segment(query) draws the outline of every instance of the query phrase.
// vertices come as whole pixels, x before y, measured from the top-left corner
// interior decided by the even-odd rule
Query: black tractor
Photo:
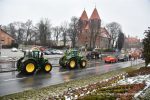
[[[46,59],[43,57],[43,53],[41,51],[35,50],[33,51],[24,51],[24,57],[23,57],[18,60],[16,66],[17,64],[17,70],[20,72],[27,74],[32,74],[38,69],[43,71],[47,73],[48,73],[52,70],[52,66],[48,61],[48,59]]]
[[[85,68],[87,64],[87,62],[85,58],[80,54],[78,50],[73,49],[71,50],[66,51],[64,55],[60,58],[59,62],[60,66],[62,66],[64,68],[74,69],[78,67],[79,64],[81,68]]]

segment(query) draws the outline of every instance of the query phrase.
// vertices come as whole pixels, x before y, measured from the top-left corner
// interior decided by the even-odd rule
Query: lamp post
[[[1,52],[2,46],[1,39],[0,41],[0,58],[1,56]]]

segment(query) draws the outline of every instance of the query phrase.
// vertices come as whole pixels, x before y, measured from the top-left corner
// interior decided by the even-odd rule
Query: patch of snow
[[[150,87],[150,75],[140,75],[133,77],[125,78],[117,82],[117,84],[121,85],[132,84],[136,84],[141,83],[145,81],[146,85],[144,89],[141,91],[140,91],[134,95],[134,98],[136,98],[141,94],[148,88]]]

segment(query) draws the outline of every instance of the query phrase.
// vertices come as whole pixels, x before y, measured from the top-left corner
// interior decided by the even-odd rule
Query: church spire
[[[100,17],[96,8],[96,6],[90,18],[91,19],[100,19]]]
[[[88,21],[88,17],[86,12],[85,9],[84,10],[80,18],[81,20],[85,20]]]

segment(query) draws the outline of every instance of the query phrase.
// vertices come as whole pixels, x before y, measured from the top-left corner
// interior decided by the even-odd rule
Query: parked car
[[[13,52],[17,52],[19,50],[16,48],[12,48],[11,51]]]
[[[58,50],[54,49],[56,50],[51,50],[51,53],[54,54],[63,54],[63,52],[59,50]]]
[[[45,54],[43,55],[51,55],[52,53],[50,51],[46,50],[42,52]]]
[[[105,63],[114,63],[118,61],[117,57],[113,56],[108,56],[104,58]]]
[[[64,53],[60,50],[55,51],[58,52],[56,53],[62,55]]]
[[[90,52],[86,55],[87,60],[88,59],[99,59],[100,57],[100,53],[95,51],[92,51]]]
[[[129,58],[128,55],[124,54],[120,54],[118,57],[118,61],[128,61]]]

